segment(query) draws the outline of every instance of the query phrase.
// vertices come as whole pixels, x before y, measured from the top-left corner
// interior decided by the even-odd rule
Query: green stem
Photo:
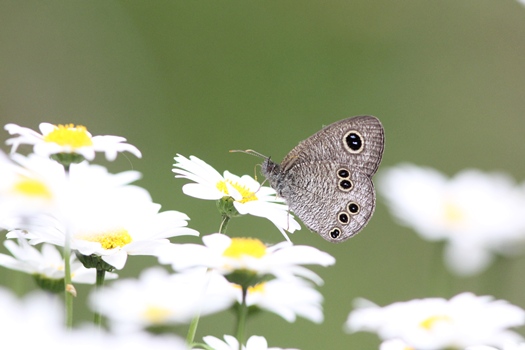
[[[224,215],[223,214],[222,219],[219,229],[219,233],[226,233],[227,226],[229,222],[230,218],[228,215]]]
[[[244,343],[245,328],[247,316],[247,306],[246,301],[247,289],[246,287],[242,287],[242,301],[240,305],[238,310],[237,327],[237,332],[236,332],[239,345],[239,350],[243,349],[242,348],[242,344]]]
[[[70,232],[69,228],[66,228],[64,250],[63,249],[64,263],[65,277],[64,281],[65,285],[65,298],[66,320],[66,328],[71,329],[73,325],[73,304],[74,288],[72,284],[71,277],[71,268],[70,264],[71,256],[71,241]],[[67,179],[69,180],[69,166],[64,165],[65,173]]]
[[[66,327],[71,330],[73,323],[73,295],[71,279],[71,272],[70,259],[71,255],[70,242],[69,231],[66,234],[64,250],[63,250],[65,270],[65,297],[66,319]]]
[[[193,344],[198,326],[200,315],[196,315],[192,320],[189,327],[186,339],[186,343],[190,349],[193,345]]]
[[[105,272],[107,272],[103,269],[96,269],[96,283],[95,290],[98,291],[103,286],[105,277]],[[100,328],[102,323],[102,317],[99,311],[98,310],[94,312],[94,325],[98,328]]]

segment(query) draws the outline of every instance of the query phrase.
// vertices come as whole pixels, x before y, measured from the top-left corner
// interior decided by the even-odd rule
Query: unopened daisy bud
[[[217,200],[216,204],[219,211],[222,216],[226,216],[230,218],[241,216],[241,215],[237,210],[234,205],[235,201],[233,197],[229,196],[223,196],[221,199]]]

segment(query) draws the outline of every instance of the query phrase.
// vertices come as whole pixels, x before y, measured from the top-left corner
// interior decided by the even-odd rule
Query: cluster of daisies
[[[246,339],[245,321],[256,309],[271,312],[292,323],[298,316],[319,324],[323,321],[322,296],[316,288],[323,280],[303,265],[329,266],[336,262],[333,257],[312,247],[292,245],[287,234],[300,228],[283,201],[268,187],[263,187],[250,176],[239,177],[227,172],[222,175],[198,158],[177,155],[174,170],[176,176],[194,181],[183,186],[184,193],[194,197],[217,201],[223,219],[219,232],[202,236],[202,244],[175,243],[179,235],[199,236],[198,232],[188,227],[189,216],[176,210],[162,210],[145,189],[133,184],[141,176],[136,170],[113,174],[104,167],[92,163],[97,152],[104,152],[108,161],[114,160],[119,152],[129,152],[140,158],[141,152],[120,136],[93,136],[82,126],[41,123],[39,132],[12,124],[4,126],[12,136],[6,143],[12,147],[10,156],[0,152],[0,229],[7,231],[5,247],[10,254],[0,254],[0,266],[32,274],[36,283],[45,294],[32,294],[18,301],[9,290],[0,289],[0,320],[5,342],[14,341],[22,347],[46,344],[65,348],[80,344],[88,348],[138,348],[203,349],[268,349],[265,337],[254,335]],[[281,243],[270,246],[255,238],[231,238],[224,234],[229,219],[245,213],[269,219],[285,237]],[[201,341],[194,339],[199,318],[232,308],[239,314],[235,335],[206,336]],[[75,286],[79,283],[96,284],[87,298],[94,313],[95,325],[90,327],[73,327]],[[158,258],[158,266],[145,268],[137,278],[119,279],[117,272],[125,268],[128,256],[146,255]],[[187,334],[159,336],[148,333],[187,324]],[[22,145],[33,146],[29,156],[17,153]],[[20,334],[29,328],[41,335],[29,337]],[[57,303],[56,293],[64,296],[65,303]]]
[[[0,266],[30,274],[40,289],[20,299],[6,288],[0,288],[0,326],[5,344],[16,343],[21,348],[40,346],[111,349],[147,348],[164,349],[272,350],[263,336],[253,334],[246,329],[246,320],[256,311],[271,312],[292,323],[299,316],[315,323],[323,323],[322,296],[317,289],[323,280],[304,265],[330,266],[336,262],[332,256],[315,248],[293,244],[287,236],[301,227],[272,188],[263,186],[250,176],[237,176],[226,171],[222,174],[198,158],[175,155],[174,177],[189,180],[181,189],[187,196],[216,201],[222,221],[216,233],[201,234],[201,244],[177,242],[179,236],[199,236],[198,232],[188,227],[189,216],[176,210],[162,210],[146,190],[133,184],[141,176],[136,170],[113,174],[106,168],[92,163],[97,152],[103,152],[109,161],[114,160],[120,151],[141,157],[140,151],[118,136],[93,136],[82,126],[41,123],[39,132],[12,124],[4,127],[13,136],[6,141],[12,147],[9,156],[0,152],[0,229],[7,232],[3,243],[9,254],[0,254]],[[488,265],[494,253],[511,254],[521,241],[523,220],[518,213],[523,200],[510,179],[500,174],[487,175],[472,171],[463,173],[451,181],[436,171],[406,165],[390,169],[381,174],[379,188],[398,219],[429,240],[447,240],[447,263],[453,271],[463,275],[478,273]],[[364,299],[358,299],[343,328],[348,332],[375,332],[381,340],[380,350],[523,350],[522,337],[511,329],[525,324],[525,310],[505,301],[463,292],[449,300],[438,298],[416,299],[380,307]],[[230,219],[248,214],[270,220],[282,235],[282,242],[271,245],[252,237],[232,238],[225,234]],[[237,313],[235,334],[211,335],[195,339],[200,317],[231,309]],[[87,298],[94,315],[94,324],[73,327],[75,284],[95,284]],[[144,268],[136,278],[119,279],[118,271],[124,269],[129,256],[151,255],[159,261],[157,266]],[[27,156],[17,153],[22,144],[33,148]],[[172,333],[183,328],[186,334]]]

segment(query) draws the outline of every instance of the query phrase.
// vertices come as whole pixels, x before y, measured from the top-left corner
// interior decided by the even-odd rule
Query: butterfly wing
[[[369,176],[357,170],[352,170],[349,164],[332,161],[325,161],[321,162],[303,162],[294,166],[281,179],[288,184],[282,194],[291,209],[309,229],[318,233],[325,239],[335,243],[344,241],[356,234],[368,223],[375,209],[375,192],[373,184]]]
[[[377,171],[384,149],[384,130],[379,120],[372,116],[358,116],[339,121],[328,126],[303,141],[288,154],[280,165],[265,173],[272,185],[287,202],[290,208],[303,222],[309,229],[318,233],[327,240],[333,242],[341,242],[355,235],[368,223],[375,209],[375,192],[371,177]]]
[[[355,169],[360,169],[361,172],[369,176],[375,174],[381,160],[384,148],[384,130],[380,121],[375,116],[358,116],[341,120],[325,127],[310,137],[303,141],[290,152],[281,163],[281,171],[286,172],[296,165],[304,162],[331,161],[341,162],[350,166]]]

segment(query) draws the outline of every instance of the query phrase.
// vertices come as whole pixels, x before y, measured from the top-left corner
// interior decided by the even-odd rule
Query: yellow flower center
[[[19,181],[16,182],[13,187],[14,192],[27,196],[36,197],[41,197],[47,199],[52,199],[52,194],[48,187],[41,181],[25,177],[20,177]]]
[[[239,258],[243,256],[249,256],[257,258],[263,257],[266,253],[266,247],[260,240],[252,238],[232,238],[230,246],[223,252],[223,256],[233,258]]]
[[[444,322],[451,322],[451,320],[449,316],[445,315],[433,315],[421,321],[419,325],[424,329],[428,331],[432,330],[432,329],[437,323]]]
[[[123,229],[107,232],[88,235],[83,235],[77,236],[77,238],[92,242],[99,242],[102,246],[102,248],[108,250],[124,246],[130,243],[132,239],[127,230]]]
[[[444,205],[444,218],[446,222],[452,225],[457,225],[461,223],[465,218],[465,214],[463,210],[457,205],[451,201],[447,201]]]
[[[153,324],[161,324],[166,322],[172,313],[171,311],[165,308],[157,306],[148,306],[146,310],[143,313],[144,318],[148,321]]]
[[[79,125],[75,126],[72,124],[65,125],[59,125],[51,132],[44,136],[44,141],[46,142],[55,143],[61,146],[69,146],[74,149],[87,146],[92,146],[93,144],[91,137],[84,126]]]
[[[217,189],[227,195],[229,195],[228,190],[226,183],[230,184],[233,187],[241,194],[242,198],[239,202],[244,203],[251,201],[257,200],[258,199],[254,192],[251,191],[238,183],[232,181],[228,179],[226,179],[226,180],[218,182],[216,185]]]

